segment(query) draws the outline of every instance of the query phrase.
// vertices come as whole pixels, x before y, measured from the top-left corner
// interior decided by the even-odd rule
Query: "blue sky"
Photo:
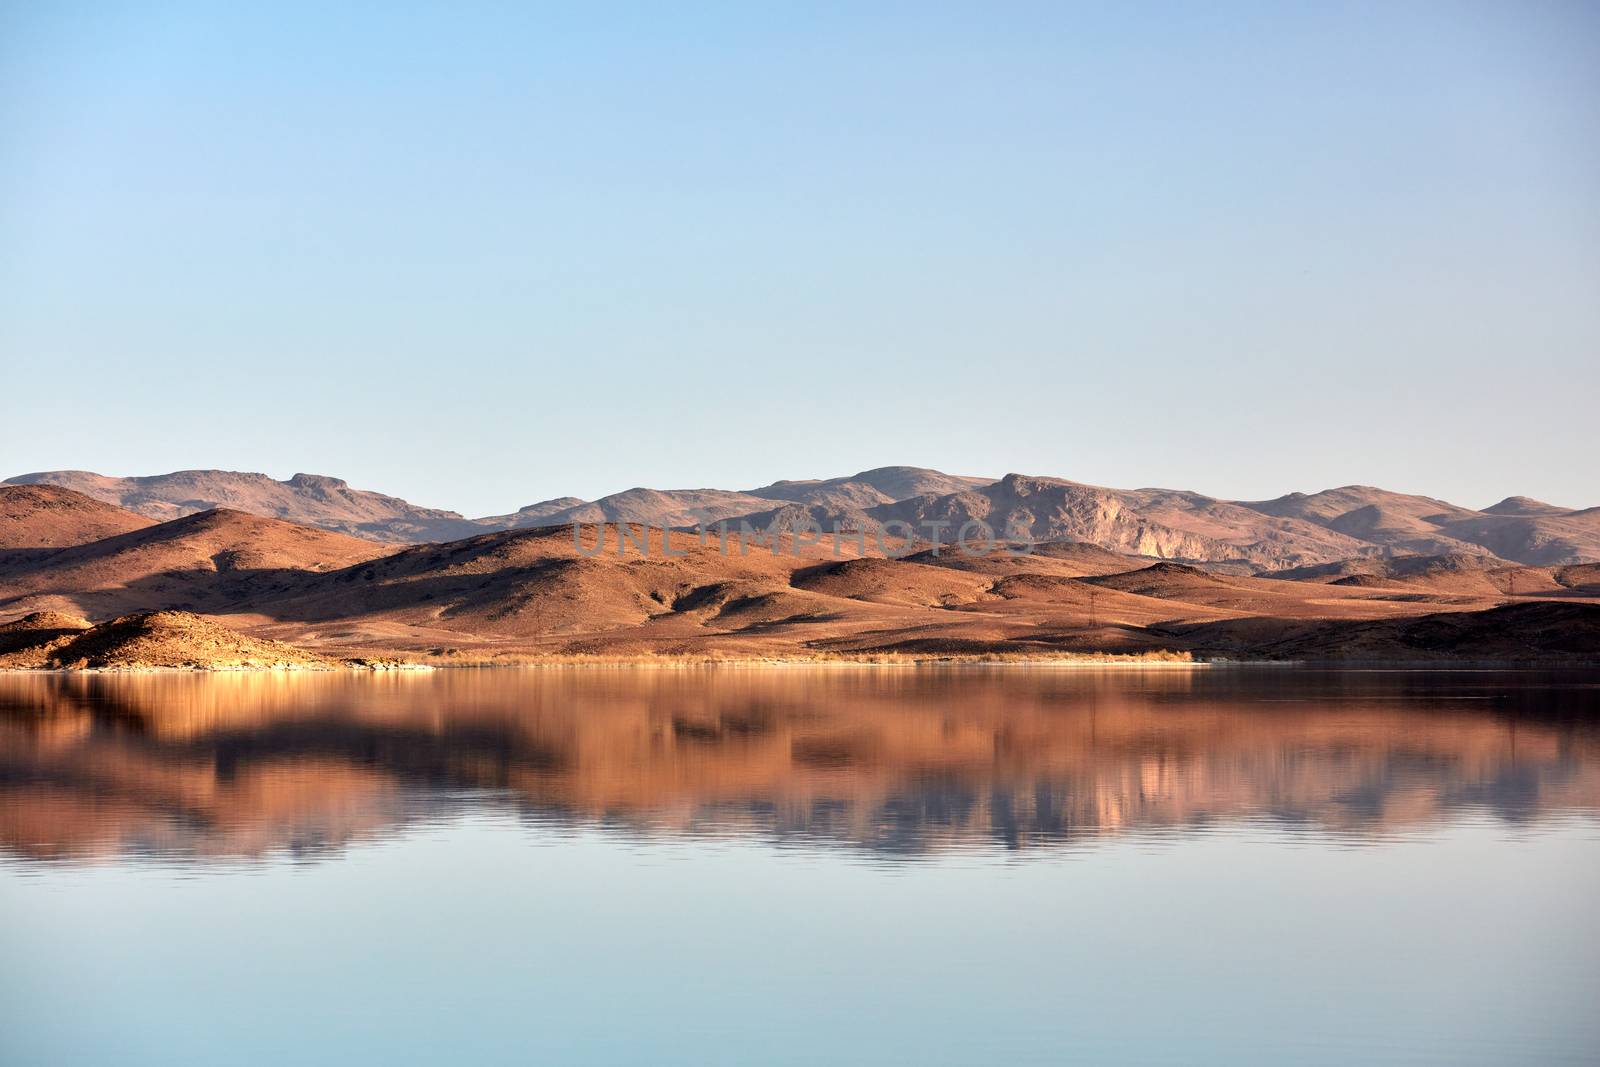
[[[1097,5],[392,5],[0,3],[0,475],[69,466],[127,475],[196,467],[332,474],[421,502],[484,515],[564,493],[591,497],[637,485],[739,487],[902,462],[995,476],[1013,470],[1120,486],[1167,485],[1245,499],[1361,481],[1482,506],[1515,491],[1574,506],[1600,505],[1600,61],[1600,5],[1576,3]]]

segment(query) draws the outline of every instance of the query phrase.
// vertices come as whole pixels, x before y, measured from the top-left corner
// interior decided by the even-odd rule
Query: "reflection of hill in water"
[[[0,841],[12,852],[43,859],[128,851],[189,856],[250,856],[277,849],[317,852],[460,810],[511,810],[538,821],[625,828],[631,832],[713,832],[837,844],[902,855],[960,846],[1041,847],[1133,831],[1190,831],[1257,818],[1364,836],[1424,827],[1449,812],[1479,806],[1510,822],[1600,807],[1600,692],[1589,675],[1175,671],[1140,673],[958,668],[943,670],[626,670],[450,671],[428,676],[0,676]]]

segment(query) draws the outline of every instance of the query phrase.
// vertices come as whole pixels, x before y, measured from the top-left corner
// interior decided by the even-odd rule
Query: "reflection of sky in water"
[[[1591,904],[1600,890],[1600,825],[1587,816],[1563,816],[1531,831],[1468,815],[1399,841],[1342,849],[1254,825],[1203,835],[1129,836],[1028,857],[956,850],[909,865],[865,863],[855,851],[770,847],[751,839],[532,831],[513,815],[474,812],[350,848],[339,863],[299,864],[280,856],[221,877],[204,868],[141,863],[0,870],[6,1062],[144,1063],[403,1062],[865,1063],[1106,1062],[1550,1062],[1599,1048],[1600,942]]]
[[[1599,1046],[1600,755],[1592,684],[1583,675],[1233,673],[1164,676],[971,670],[947,672],[455,672],[420,678],[33,677],[0,679],[0,914],[0,1063],[657,1063],[1320,1062],[1510,1063],[1592,1059]]]

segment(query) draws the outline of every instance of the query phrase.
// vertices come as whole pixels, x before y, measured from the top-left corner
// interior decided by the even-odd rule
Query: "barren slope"
[[[1294,581],[1409,590],[1427,590],[1434,593],[1487,596],[1593,596],[1600,591],[1600,564],[1589,564],[1543,567],[1508,565],[1489,556],[1444,555],[1367,558],[1272,572],[1262,577]]]
[[[34,615],[0,633],[0,640],[11,638],[11,651],[0,653],[0,668],[39,667],[62,669],[253,669],[295,667],[333,667],[332,661],[279,642],[247,636],[207,618],[185,612],[168,611],[124,616],[90,628],[76,629],[61,624],[74,621]]]
[[[182,518],[40,556],[0,561],[0,618],[40,610],[60,610],[97,617],[177,607],[215,609],[244,598],[287,588],[308,574],[342,567],[390,552],[386,546],[332,532],[225,510],[215,510]]]
[[[1247,503],[1243,506],[1271,515],[1303,519],[1399,553],[1429,555],[1452,554],[1488,554],[1529,565],[1578,563],[1600,559],[1600,509],[1577,511],[1558,509],[1527,498],[1511,497],[1482,513],[1428,497],[1395,493],[1369,486],[1347,486],[1310,495],[1295,493],[1273,500]]]
[[[945,521],[953,532],[972,519],[985,522],[1000,535],[1011,530],[1030,540],[1087,542],[1118,553],[1182,560],[1240,560],[1262,566],[1282,566],[1356,556],[1372,550],[1370,545],[1300,519],[1265,516],[1244,507],[1193,494],[1162,490],[1121,491],[1060,480],[1011,474],[992,485],[941,497],[921,497],[873,509],[870,514],[881,521],[899,520],[923,529],[932,521]]]
[[[0,489],[0,551],[14,549],[57,549],[81,544],[153,525],[153,520],[71,490],[51,485],[2,485]]]
[[[903,466],[890,466],[860,472],[846,477],[818,480],[783,480],[749,491],[750,495],[838,509],[862,509],[919,496],[932,495],[941,496],[991,484],[994,479],[946,474],[932,469]]]
[[[1085,579],[1085,562],[1099,572],[1128,562],[1095,549],[1029,557],[950,558],[834,560],[827,546],[813,546],[800,556],[754,548],[745,556],[689,534],[672,534],[673,555],[664,554],[660,533],[651,533],[651,553],[616,552],[617,527],[607,527],[605,549],[594,554],[592,530],[580,548],[566,527],[486,535],[451,544],[413,548],[235,601],[239,623],[295,643],[347,652],[396,649],[424,652],[450,650],[479,657],[544,653],[793,655],[817,652],[1182,651],[1196,646],[1187,635],[1194,627],[1228,621],[1268,620],[1264,629],[1243,631],[1254,643],[1272,643],[1293,622],[1399,620],[1447,609],[1467,612],[1495,607],[1499,595],[1449,597],[1221,575],[1169,562]]]
[[[406,543],[457,538],[476,532],[483,528],[453,512],[418,507],[398,498],[350,488],[342,479],[302,473],[280,482],[264,474],[215,470],[194,470],[154,476],[118,478],[81,471],[53,471],[28,474],[9,479],[7,484],[48,484],[64,486],[94,498],[163,521],[219,507],[309,525],[378,541]]]
[[[1422,554],[1488,555],[1536,567],[1600,561],[1600,509],[1564,509],[1524,497],[1511,497],[1481,512],[1432,498],[1358,485],[1261,501],[1233,502],[1186,490],[1106,488],[1060,479],[1009,475],[997,482],[914,467],[883,467],[840,478],[778,481],[743,493],[713,488],[664,490],[637,488],[592,501],[567,496],[531,504],[513,513],[469,520],[455,513],[416,507],[396,498],[354,490],[338,479],[302,474],[280,483],[264,475],[217,471],[188,471],[144,478],[112,478],[76,470],[23,475],[12,482],[60,484],[161,520],[219,505],[393,543],[444,541],[487,531],[573,523],[630,522],[677,528],[744,519],[756,528],[850,530],[893,521],[910,522],[925,537],[930,523],[950,523],[948,534],[974,518],[998,528],[1011,526],[1035,541],[1075,541],[1130,555],[1203,563],[1235,572],[1303,566],[1367,556]]]
[[[1494,661],[1572,660],[1592,663],[1600,659],[1600,604],[1535,601],[1472,611],[1461,611],[1393,619],[1301,621],[1261,617],[1204,624],[1182,630],[1182,638],[1202,652],[1280,659],[1399,661],[1471,660]]]
[[[645,524],[657,528],[678,528],[713,522],[770,506],[770,501],[741,493],[715,489],[661,490],[635,488],[623,492],[558,510],[540,512],[541,506],[534,506],[526,516],[521,513],[515,525],[531,527],[616,522]]]

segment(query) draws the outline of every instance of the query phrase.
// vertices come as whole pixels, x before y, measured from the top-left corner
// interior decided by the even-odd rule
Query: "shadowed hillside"
[[[0,613],[15,615],[37,610],[60,610],[101,618],[133,611],[179,608],[220,609],[249,597],[285,590],[307,576],[385,554],[385,546],[335,533],[232,511],[213,510],[40,555],[16,559],[0,558]]]
[[[251,637],[202,617],[184,612],[156,612],[120,617],[94,627],[66,617],[39,612],[0,630],[0,668],[99,669],[143,670],[154,669],[202,669],[333,668],[332,661],[279,642]]]

